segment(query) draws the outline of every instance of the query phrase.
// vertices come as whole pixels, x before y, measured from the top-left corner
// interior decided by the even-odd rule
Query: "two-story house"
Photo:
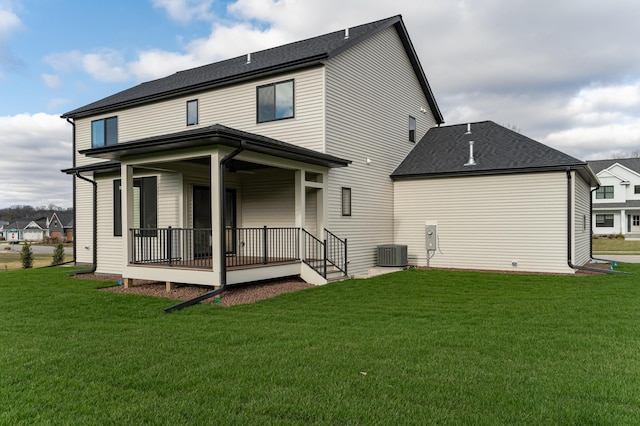
[[[629,239],[640,238],[640,158],[596,160],[587,162],[597,175],[602,185],[593,192],[593,234],[598,235],[620,234],[624,235]]]
[[[365,273],[377,263],[378,245],[400,243],[396,193],[399,180],[413,177],[396,170],[426,134],[444,122],[401,17],[397,16],[185,71],[138,85],[62,115],[73,125],[73,167],[64,171],[74,175],[75,239],[76,261],[93,264],[97,273],[119,273],[126,279],[146,279],[217,286],[296,274],[312,283],[324,283],[329,278]],[[546,158],[554,174],[561,170],[562,180],[548,180],[563,189],[554,191],[552,210],[562,222],[561,244],[554,245],[563,272],[571,272],[566,259],[589,259],[588,246],[575,242],[575,211],[580,211],[580,227],[591,225],[582,222],[583,206],[589,204],[588,188],[598,181],[584,162],[555,155],[542,158],[542,163],[519,169],[524,174],[543,171]],[[419,227],[401,231],[424,236],[424,212],[414,211],[423,220]],[[526,263],[521,257],[520,270],[559,270]],[[502,169],[492,168],[476,172],[478,178],[491,173],[506,174]],[[521,246],[527,247],[527,233],[522,233]],[[507,195],[518,201],[518,193],[510,190]],[[488,139],[496,129],[485,126]],[[404,203],[411,203],[411,193],[405,193]],[[424,256],[416,254],[412,257],[423,263]],[[447,214],[437,215],[443,225]]]

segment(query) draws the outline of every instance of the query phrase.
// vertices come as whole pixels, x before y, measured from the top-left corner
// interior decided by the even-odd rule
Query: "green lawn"
[[[214,305],[200,305],[167,315],[161,311],[173,301],[149,297],[98,292],[94,288],[105,283],[67,278],[61,268],[0,273],[0,424],[418,424],[640,424],[640,265],[622,265],[631,275],[584,276],[516,275],[489,273],[411,270],[367,280],[352,280],[279,296],[259,303],[226,308]]]
[[[629,254],[640,254],[640,241],[627,241],[623,239],[608,239],[605,238],[601,239],[592,239],[592,249],[593,253],[606,253]]]

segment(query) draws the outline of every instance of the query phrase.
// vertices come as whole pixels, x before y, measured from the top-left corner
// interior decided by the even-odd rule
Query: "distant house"
[[[66,212],[54,212],[47,222],[48,236],[52,239],[65,242],[69,242],[73,241],[73,214]]]
[[[391,176],[394,180],[394,207],[395,243],[408,245],[408,254],[412,264],[440,267],[522,271],[537,271],[567,273],[572,271],[572,265],[583,265],[590,260],[590,188],[597,186],[597,179],[586,163],[542,144],[490,121],[468,124],[431,128]],[[425,247],[425,233],[430,225],[436,234],[432,248]]]
[[[488,121],[471,125],[476,144],[476,165],[464,166],[469,160],[466,126],[439,127],[444,121],[401,17],[397,16],[180,72],[133,87],[63,114],[73,125],[74,165],[63,171],[74,176],[75,231],[76,261],[95,264],[97,273],[120,274],[126,279],[146,279],[217,286],[294,275],[316,284],[351,275],[363,275],[376,266],[386,245],[408,245],[413,262],[426,265],[425,225],[436,226],[440,249],[428,254],[435,264],[475,268],[573,273],[571,266],[589,261],[589,190],[598,183],[587,164]],[[384,265],[407,265],[402,256]]]
[[[7,241],[43,241],[45,237],[48,237],[47,218],[45,217],[34,219],[22,219],[16,220],[8,224],[5,228],[5,237]]]
[[[9,223],[8,221],[0,220],[0,239],[5,239],[5,228]]]
[[[593,193],[593,233],[597,235],[621,234],[631,238],[640,238],[640,158],[629,158],[625,159],[612,159],[588,161],[590,166],[597,175],[601,183],[600,187]]]

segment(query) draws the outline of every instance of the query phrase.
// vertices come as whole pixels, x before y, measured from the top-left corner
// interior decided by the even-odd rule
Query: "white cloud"
[[[0,162],[0,206],[8,206],[19,204],[44,205],[51,203],[62,206],[71,206],[71,181],[68,176],[61,174],[60,169],[71,167],[71,126],[56,115],[37,113],[0,117],[0,146],[4,147]]]
[[[152,0],[154,7],[158,8],[165,9],[169,16],[174,20],[185,24],[195,19],[206,20],[211,20],[214,16],[210,9],[214,0]]]
[[[20,27],[21,21],[18,16],[9,10],[4,9],[0,9],[0,42],[8,37],[16,29]]]
[[[59,76],[50,74],[42,74],[41,77],[43,81],[48,88],[59,88],[62,86],[62,82]]]

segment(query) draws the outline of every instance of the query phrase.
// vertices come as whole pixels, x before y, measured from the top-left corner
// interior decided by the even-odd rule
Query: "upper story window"
[[[415,117],[409,116],[409,141],[411,142],[415,142],[416,125],[416,121]]]
[[[257,87],[257,122],[259,123],[289,118],[294,117],[294,80],[290,80],[281,82],[274,83]]]
[[[116,116],[108,118],[92,121],[91,125],[92,137],[92,148],[102,147],[108,145],[113,145],[118,143],[118,121]]]
[[[596,199],[613,199],[614,197],[614,187],[612,186],[602,186],[596,190]]]
[[[191,100],[186,102],[186,108],[187,126],[194,125],[198,124],[198,100]]]

